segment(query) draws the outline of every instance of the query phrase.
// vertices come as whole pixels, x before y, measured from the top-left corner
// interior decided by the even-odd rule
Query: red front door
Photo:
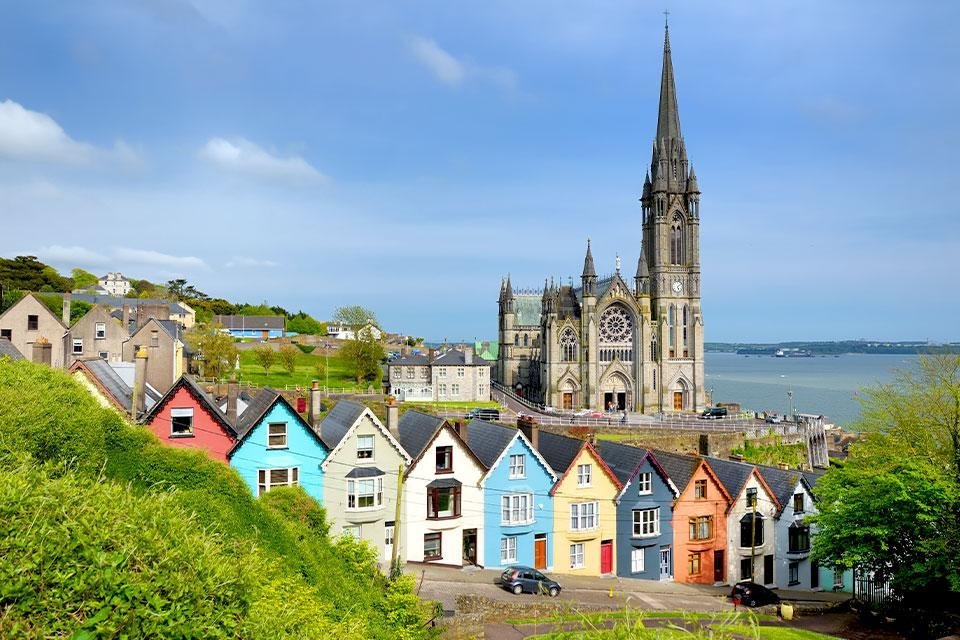
[[[613,543],[611,539],[606,541],[601,541],[601,574],[608,574],[613,572]]]
[[[536,538],[534,541],[534,558],[535,560],[534,564],[536,569],[541,570],[546,570],[547,566],[546,557],[546,549],[547,547],[545,538]]]

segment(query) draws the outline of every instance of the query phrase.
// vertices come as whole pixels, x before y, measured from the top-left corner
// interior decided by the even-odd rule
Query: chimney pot
[[[398,427],[399,421],[399,406],[394,397],[390,396],[388,398],[387,411],[387,427],[392,436],[399,441],[399,431]]]
[[[51,366],[52,362],[52,346],[49,340],[42,336],[41,336],[33,343],[32,350],[32,360],[36,363]]]
[[[318,381],[314,379],[311,384],[309,399],[308,416],[308,421],[311,426],[316,426],[320,419],[321,409],[321,393]]]
[[[145,382],[148,354],[147,349],[142,346],[137,350],[135,356],[134,385],[131,400],[131,417],[135,422],[139,417],[140,413],[145,410]]]
[[[66,292],[63,297],[62,308],[62,321],[65,326],[70,327],[71,308],[72,296],[71,292]]]
[[[229,423],[235,426],[237,423],[238,407],[239,385],[235,374],[232,374],[227,386],[227,410],[226,414]]]

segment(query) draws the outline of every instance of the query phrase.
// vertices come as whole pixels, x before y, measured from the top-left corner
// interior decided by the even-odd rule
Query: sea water
[[[746,410],[787,414],[791,408],[788,392],[792,392],[793,408],[800,413],[825,414],[827,422],[847,426],[856,420],[860,412],[859,400],[864,388],[891,381],[899,370],[915,369],[918,355],[883,355],[845,354],[838,356],[826,356],[787,358],[707,352],[705,356],[706,389],[711,391],[714,402],[738,402]]]

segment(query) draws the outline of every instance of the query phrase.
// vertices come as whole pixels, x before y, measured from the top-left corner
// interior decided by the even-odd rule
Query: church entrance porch
[[[621,411],[626,410],[626,392],[604,392],[604,398],[603,409],[609,411]]]
[[[604,379],[600,386],[599,400],[601,409],[607,411],[623,411],[630,410],[633,398],[629,381],[620,372],[615,372]]]
[[[573,410],[573,392],[564,392],[562,395],[562,410]]]
[[[683,408],[683,392],[679,391],[675,391],[673,394],[673,409],[676,411],[681,411]]]

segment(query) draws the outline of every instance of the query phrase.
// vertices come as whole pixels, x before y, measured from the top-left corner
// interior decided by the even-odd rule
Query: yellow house
[[[622,487],[620,483],[589,442],[583,442],[562,476],[551,490],[554,500],[554,526],[555,536],[553,565],[556,572],[595,576],[615,573],[616,498]]]

